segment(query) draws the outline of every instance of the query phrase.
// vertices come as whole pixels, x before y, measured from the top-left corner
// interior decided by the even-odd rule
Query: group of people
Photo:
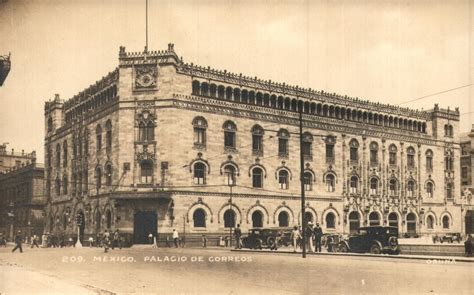
[[[306,247],[309,252],[322,252],[322,242],[323,232],[318,222],[315,227],[310,221],[308,225],[304,231],[304,233],[295,225],[293,229],[291,235],[291,239],[293,243],[293,251],[296,252],[298,247],[302,248],[302,234],[304,234],[306,239]]]
[[[101,240],[101,241],[97,243],[101,243],[104,248],[104,252],[107,253],[110,248],[113,250],[116,248],[122,249],[123,244],[122,243],[122,238],[121,240],[119,229],[116,229],[114,233],[112,235],[106,230],[105,230]]]

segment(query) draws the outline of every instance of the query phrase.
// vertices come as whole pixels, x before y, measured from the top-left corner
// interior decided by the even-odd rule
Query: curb
[[[372,254],[348,253],[307,253],[308,256],[341,256],[364,257],[394,259],[417,260],[434,261],[434,263],[451,262],[463,262],[472,263],[474,262],[474,258],[463,257],[455,256],[433,256],[411,255],[392,255],[382,254],[378,255]],[[258,253],[267,254],[271,253],[280,254],[301,255],[301,252],[285,251],[256,250],[246,249],[233,249],[230,251],[235,252]]]

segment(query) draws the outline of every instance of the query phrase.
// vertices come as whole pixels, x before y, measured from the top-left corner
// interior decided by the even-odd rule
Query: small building
[[[7,237],[9,240],[13,240],[16,232],[20,229],[25,239],[34,235],[40,236],[43,234],[44,220],[44,207],[46,199],[44,193],[44,165],[36,163],[33,157],[29,162],[21,163],[19,167],[15,166],[11,168],[6,172],[0,173],[0,233]]]

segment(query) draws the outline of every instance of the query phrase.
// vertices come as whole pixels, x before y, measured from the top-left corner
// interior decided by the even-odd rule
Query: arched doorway
[[[224,227],[226,228],[230,228],[230,227],[234,228],[235,226],[235,212],[231,209],[227,209],[224,214]]]
[[[416,216],[414,213],[410,213],[406,216],[407,228],[407,233],[412,235],[416,234]]]
[[[155,236],[157,235],[157,213],[154,211],[139,211],[134,214],[134,244],[148,244],[148,236],[150,233]]]
[[[263,215],[261,211],[257,210],[258,211],[253,212],[252,217],[252,227],[263,227]]]
[[[278,223],[280,227],[288,227],[289,225],[289,217],[287,212],[285,211],[281,211],[278,216]]]
[[[380,218],[378,213],[376,212],[371,212],[369,215],[369,225],[372,226],[376,226],[380,225]]]
[[[360,227],[360,217],[358,213],[354,211],[349,214],[349,232],[352,233],[356,233]]]

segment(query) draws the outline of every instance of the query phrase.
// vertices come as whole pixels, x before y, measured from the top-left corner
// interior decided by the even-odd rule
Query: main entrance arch
[[[148,236],[150,233],[154,236],[158,235],[157,234],[157,213],[154,211],[139,211],[134,214],[134,244],[149,244]]]

